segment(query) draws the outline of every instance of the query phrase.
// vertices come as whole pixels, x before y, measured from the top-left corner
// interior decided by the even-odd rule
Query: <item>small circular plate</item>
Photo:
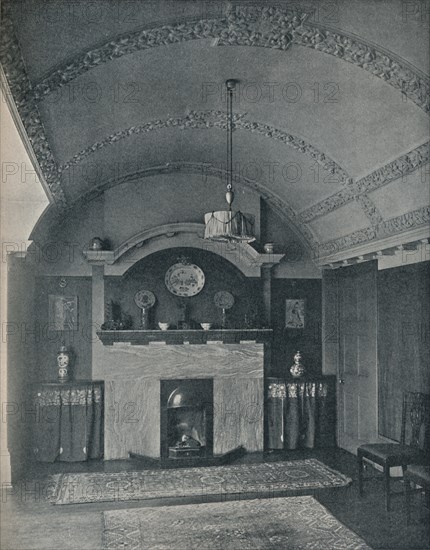
[[[189,297],[197,295],[203,288],[205,283],[205,275],[201,268],[194,264],[175,263],[167,271],[165,277],[165,283],[168,290],[174,295],[184,297]]]
[[[147,290],[140,290],[135,294],[134,299],[135,302],[138,307],[142,309],[148,308],[152,307],[155,303],[156,299],[154,294],[151,291]]]
[[[216,293],[214,297],[214,301],[215,305],[219,308],[226,309],[230,309],[234,304],[234,298],[232,294],[230,292],[226,291],[220,291]]]

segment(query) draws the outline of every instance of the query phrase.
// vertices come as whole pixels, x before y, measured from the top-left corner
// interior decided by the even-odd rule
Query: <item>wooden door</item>
[[[364,442],[377,442],[377,288],[376,284],[377,262],[375,261],[339,269],[338,275],[339,351],[338,376],[338,446],[355,454],[358,446]]]

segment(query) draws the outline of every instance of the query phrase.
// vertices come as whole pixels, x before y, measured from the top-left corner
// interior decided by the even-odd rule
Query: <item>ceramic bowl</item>
[[[160,322],[158,324],[159,328],[163,331],[167,331],[169,329],[170,325],[170,323],[166,323]]]
[[[212,325],[212,323],[202,323],[200,324],[203,330],[207,330],[206,331],[211,329]]]

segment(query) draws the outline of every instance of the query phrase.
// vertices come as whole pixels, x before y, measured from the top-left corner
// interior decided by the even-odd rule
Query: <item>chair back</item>
[[[402,420],[401,438],[400,443],[408,445],[426,451],[430,451],[430,395],[418,392],[405,392],[403,397]]]

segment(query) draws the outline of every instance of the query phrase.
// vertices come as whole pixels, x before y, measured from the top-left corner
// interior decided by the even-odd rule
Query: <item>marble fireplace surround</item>
[[[111,345],[103,345],[99,342],[99,359],[93,367],[93,378],[105,380],[105,444],[104,455],[106,460],[127,458],[130,452],[154,458],[160,458],[160,379],[213,378],[214,402],[214,435],[213,448],[214,456],[220,456],[242,445],[248,452],[263,451],[264,429],[264,363],[267,344],[248,341],[237,343],[224,343],[220,341],[209,341],[203,344],[169,344],[165,342],[151,342],[146,345],[133,345],[129,342],[116,342]]]

